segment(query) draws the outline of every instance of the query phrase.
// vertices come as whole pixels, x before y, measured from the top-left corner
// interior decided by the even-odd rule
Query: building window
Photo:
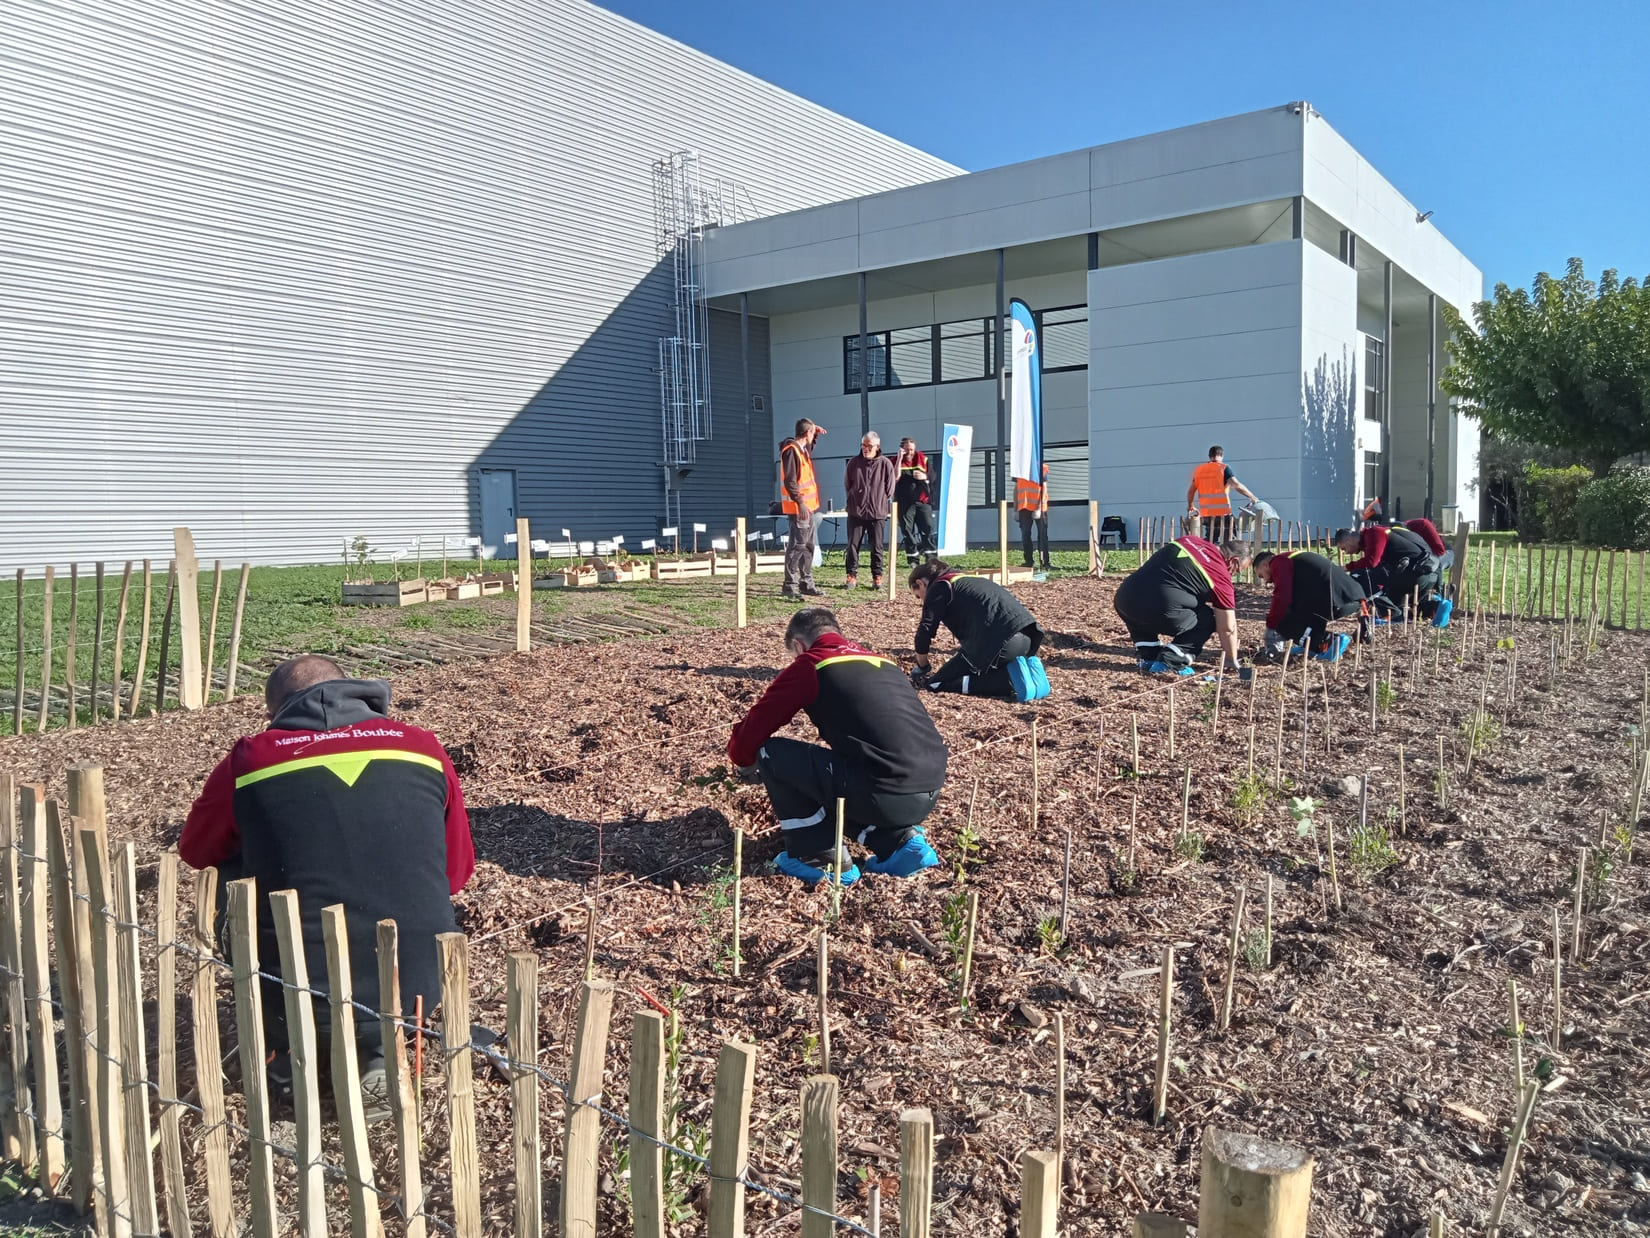
[[[1364,388],[1363,415],[1367,420],[1382,421],[1385,380],[1385,347],[1383,342],[1373,337],[1365,336]]]
[[[871,390],[992,379],[996,334],[994,318],[986,317],[876,332],[867,335],[869,363],[867,387]],[[1089,343],[1087,306],[1056,307],[1037,312],[1045,373],[1084,369],[1087,365]],[[859,392],[859,334],[844,336],[844,395]]]
[[[1381,453],[1376,451],[1365,451],[1363,457],[1362,502],[1366,504],[1373,499],[1379,497],[1381,485]]]
[[[1089,444],[1085,442],[1044,443],[1044,460],[1047,465],[1051,507],[1085,505],[1089,499]],[[1009,478],[1007,494],[997,494],[996,464],[1000,448],[977,448],[972,454],[968,493],[969,508],[995,508],[1001,498],[1013,499],[1013,481]]]

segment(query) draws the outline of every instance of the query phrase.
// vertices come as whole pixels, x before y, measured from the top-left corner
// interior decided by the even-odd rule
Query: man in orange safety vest
[[[1237,479],[1225,464],[1223,447],[1216,445],[1210,447],[1207,462],[1194,468],[1187,494],[1187,515],[1189,531],[1217,543],[1232,537],[1232,511],[1229,488],[1234,488],[1254,503],[1260,500]]]
[[[1048,539],[1048,513],[1047,464],[1043,463],[1041,469],[1041,483],[1015,477],[1015,504],[1021,532],[1024,566],[1034,567],[1032,535],[1035,523],[1041,565],[1045,570],[1051,567]]]
[[[790,519],[782,595],[788,598],[824,596],[813,581],[813,562],[817,540],[817,521],[815,516],[821,504],[812,456],[813,444],[827,431],[804,417],[796,422],[794,436],[780,443],[782,500],[781,509]]]

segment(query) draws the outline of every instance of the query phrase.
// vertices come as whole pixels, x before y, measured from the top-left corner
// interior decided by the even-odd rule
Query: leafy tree
[[[1495,434],[1574,454],[1601,476],[1622,456],[1650,450],[1650,421],[1646,415],[1646,394],[1650,387],[1650,288],[1607,269],[1597,284],[1585,277],[1582,261],[1573,257],[1562,280],[1541,272],[1530,292],[1497,284],[1493,299],[1473,306],[1476,331],[1446,306],[1448,323],[1454,332],[1453,361],[1439,379],[1442,390],[1463,400],[1464,410]]]

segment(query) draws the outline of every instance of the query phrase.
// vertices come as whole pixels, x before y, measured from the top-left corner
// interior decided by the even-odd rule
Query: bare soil
[[[927,704],[953,750],[950,783],[928,828],[943,867],[910,881],[868,878],[847,890],[831,934],[832,1069],[843,1079],[841,1212],[863,1218],[866,1182],[881,1181],[887,1231],[897,1226],[898,1112],[930,1106],[939,1136],[934,1186],[940,1233],[995,1235],[1016,1229],[1020,1153],[1055,1144],[1054,1018],[1064,1016],[1068,1052],[1066,1233],[1125,1234],[1134,1213],[1153,1208],[1195,1220],[1200,1137],[1213,1124],[1304,1147],[1316,1157],[1313,1234],[1411,1236],[1440,1208],[1457,1233],[1483,1230],[1516,1101],[1506,981],[1520,984],[1527,1068],[1545,1083],[1507,1209],[1509,1233],[1609,1235],[1650,1222],[1650,922],[1645,865],[1625,851],[1634,729],[1640,722],[1649,646],[1642,637],[1609,631],[1549,684],[1551,624],[1382,635],[1352,663],[1259,670],[1250,683],[1214,685],[1142,678],[1110,607],[1111,579],[1025,586],[1022,595],[1052,635],[1044,653],[1054,694],[1033,706],[933,695]],[[394,683],[396,713],[443,736],[463,777],[481,866],[458,904],[470,939],[475,1018],[503,1030],[505,954],[530,949],[540,956],[542,1066],[566,1072],[589,900],[598,906],[597,970],[618,983],[608,1100],[623,1109],[629,1018],[651,995],[681,1012],[689,1122],[708,1123],[711,1070],[725,1037],[759,1045],[752,1177],[792,1192],[798,1180],[798,1084],[818,1068],[814,949],[830,900],[766,869],[778,846],[764,793],[729,776],[725,735],[781,664],[780,627],[544,649],[409,673]],[[207,770],[262,714],[251,700],[198,713],[3,741],[0,763],[60,794],[70,762],[105,765],[112,832],[151,859],[172,842]],[[486,1072],[477,1079],[487,1230],[508,1233],[512,1199],[507,1085]],[[1232,1027],[1217,1031],[1235,889],[1248,889],[1247,934],[1262,930],[1266,878],[1274,887],[1273,961],[1238,959]],[[1159,955],[1177,951],[1168,1117],[1151,1124]],[[1390,832],[1395,864],[1360,868],[1347,844],[1360,806],[1324,788],[1358,774],[1370,778],[1369,820]],[[893,654],[908,655],[916,609],[904,600],[854,608],[849,634]],[[736,825],[746,830],[742,978],[732,979],[723,869]],[[425,1159],[439,1216],[448,1203],[439,1065],[427,1065]],[[980,895],[973,991],[964,1009],[949,928],[967,891]],[[1609,858],[1589,891],[1582,956],[1568,958],[1577,849]],[[1255,769],[1274,784],[1281,714],[1283,780],[1252,813],[1232,807],[1254,732]],[[1565,945],[1563,1047],[1551,1044],[1552,907],[1560,906]],[[751,1232],[792,1233],[796,1215],[753,1198]],[[1491,721],[1467,778],[1463,762],[1481,692]],[[1053,934],[1068,836],[1072,862],[1066,937]],[[1290,796],[1314,796],[1316,833],[1303,834],[1288,810]],[[1253,645],[1265,597],[1246,591],[1243,635]],[[1372,735],[1370,674],[1389,679],[1392,684]],[[547,1115],[545,1145],[551,1196],[561,1121]],[[1189,829],[1203,844],[1181,838],[1181,778],[1192,768]],[[623,1232],[622,1184],[606,1182],[613,1232]],[[1039,798],[1033,815],[1031,720],[1038,719]],[[1334,825],[1340,907],[1323,852]],[[1141,774],[1130,773],[1131,719],[1138,724]],[[1406,753],[1403,825],[1398,816],[1399,747]],[[192,1174],[199,1173],[200,1141],[186,1118]],[[1437,782],[1442,735],[1448,807]]]

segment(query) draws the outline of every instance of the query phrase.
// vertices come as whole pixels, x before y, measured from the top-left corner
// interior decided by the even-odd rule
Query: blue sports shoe
[[[1313,661],[1337,662],[1350,646],[1351,642],[1349,636],[1342,634],[1338,634],[1331,637],[1319,651],[1312,654]]]
[[[1438,602],[1436,611],[1432,620],[1432,625],[1436,628],[1447,628],[1453,611],[1453,600],[1443,599]]]
[[[1015,700],[1021,704],[1036,699],[1037,693],[1035,678],[1028,664],[1028,658],[1018,657],[1008,664],[1007,669]]]
[[[1195,676],[1196,672],[1191,666],[1183,666],[1172,668],[1166,663],[1161,661],[1146,662],[1142,661],[1140,665],[1142,671],[1151,674],[1171,674],[1181,677]]]
[[[795,858],[787,852],[781,852],[774,860],[775,866],[781,874],[797,878],[810,887],[829,879],[830,874],[827,868],[817,867]],[[857,866],[852,864],[842,873],[841,882],[844,886],[849,885],[858,880],[860,873]]]
[[[865,861],[865,868],[869,873],[901,877],[911,877],[924,870],[938,866],[939,862],[937,855],[928,842],[923,831],[919,830],[884,862],[872,856]]]
[[[1035,699],[1041,699],[1049,696],[1051,689],[1044,665],[1039,657],[1030,656],[1025,659],[1035,681],[1037,691]]]

